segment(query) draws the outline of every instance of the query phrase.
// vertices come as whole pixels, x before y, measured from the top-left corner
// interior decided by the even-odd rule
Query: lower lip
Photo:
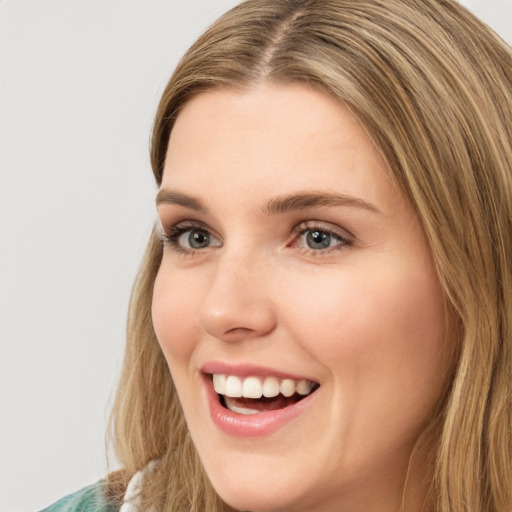
[[[218,394],[215,391],[210,377],[205,374],[205,390],[211,416],[214,423],[219,429],[229,435],[239,437],[256,437],[267,436],[282,428],[292,421],[304,412],[309,406],[313,402],[316,392],[314,392],[296,403],[286,408],[263,412],[251,415],[245,415],[233,412],[221,405]]]

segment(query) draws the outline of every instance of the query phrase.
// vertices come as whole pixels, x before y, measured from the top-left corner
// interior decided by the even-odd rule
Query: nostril
[[[264,334],[269,334],[268,332],[264,332],[249,328],[245,327],[235,327],[226,331],[223,335],[223,339],[226,341],[236,341],[248,339],[257,338]]]
[[[230,329],[224,334],[229,335],[234,335],[232,336],[240,335],[244,335],[249,334],[256,331],[249,328],[243,327],[235,327]]]

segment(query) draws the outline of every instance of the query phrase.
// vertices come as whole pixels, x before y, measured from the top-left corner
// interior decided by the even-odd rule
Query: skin
[[[424,235],[410,206],[395,187],[382,159],[358,121],[338,101],[302,85],[263,85],[245,91],[213,90],[196,96],[181,112],[172,131],[161,188],[196,198],[206,211],[165,201],[157,206],[163,229],[168,235],[172,227],[198,224],[210,233],[209,245],[191,251],[187,231],[174,243],[167,243],[155,284],[152,311],[155,331],[169,365],[194,443],[214,488],[228,504],[238,510],[306,512],[398,511],[411,449],[443,393],[449,368],[448,351],[445,346],[443,296]],[[200,367],[211,360],[237,364],[255,364],[306,377],[321,384],[315,398],[297,419],[267,437],[245,438],[229,436],[213,424],[205,399]],[[264,211],[273,198],[311,192],[337,194],[357,199],[360,204],[317,205],[272,213]],[[421,509],[425,493],[423,468],[412,470],[408,512]],[[316,230],[332,233],[328,248],[309,247],[307,235]]]

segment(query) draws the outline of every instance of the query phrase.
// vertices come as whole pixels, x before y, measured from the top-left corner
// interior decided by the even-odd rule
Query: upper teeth
[[[266,378],[251,376],[245,378],[232,375],[218,374],[213,374],[213,380],[214,388],[217,393],[229,397],[243,397],[247,398],[258,399],[262,397],[275,397],[280,393],[286,397],[289,397],[296,393],[303,395],[308,395],[312,390],[315,384],[311,381],[303,379],[299,380],[287,379],[279,379],[275,377],[266,377]]]

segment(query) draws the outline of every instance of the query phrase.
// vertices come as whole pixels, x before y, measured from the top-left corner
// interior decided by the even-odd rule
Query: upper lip
[[[306,380],[317,382],[316,380],[308,376],[295,374],[272,368],[251,364],[230,364],[220,361],[211,361],[206,363],[201,367],[201,371],[206,374],[222,374],[243,377],[255,376],[268,377],[273,376],[281,379]]]

